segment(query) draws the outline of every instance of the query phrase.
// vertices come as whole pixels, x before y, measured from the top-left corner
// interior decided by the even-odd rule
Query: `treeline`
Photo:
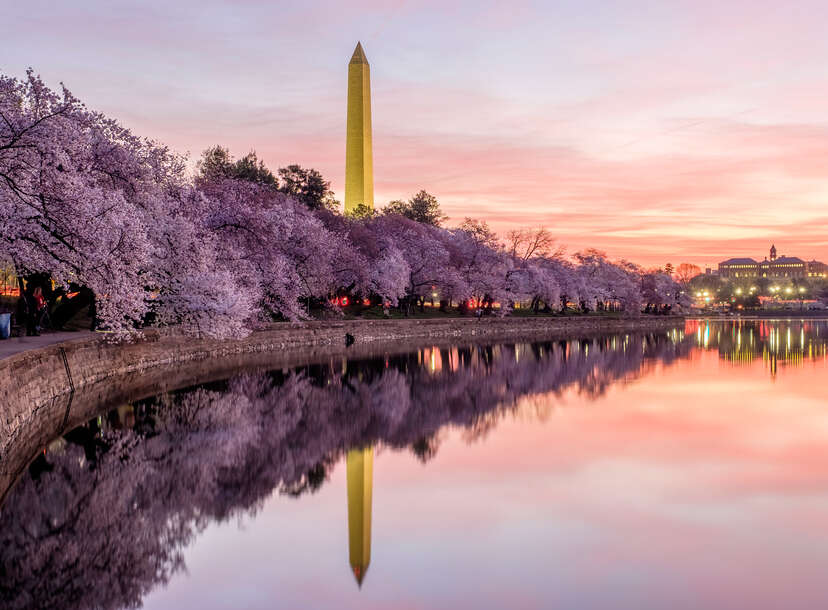
[[[406,312],[428,300],[449,306],[507,313],[519,302],[537,311],[573,307],[582,311],[613,309],[631,313],[670,308],[684,299],[679,286],[666,273],[648,272],[629,262],[612,262],[595,249],[564,257],[545,229],[514,231],[503,244],[484,222],[469,219],[449,229],[434,197],[422,191],[408,201],[393,201],[380,214],[364,208],[349,217],[341,215],[328,183],[316,170],[291,165],[272,173],[253,153],[237,160],[220,146],[204,152],[196,177],[188,174],[185,159],[159,144],[136,136],[115,121],[88,109],[65,88],[54,92],[30,71],[23,80],[0,76],[0,251],[10,258],[18,275],[51,279],[68,292],[81,290],[93,295],[98,323],[116,332],[129,332],[147,325],[176,325],[218,337],[243,334],[263,320],[306,318],[314,307],[335,307],[347,301],[403,308]]]

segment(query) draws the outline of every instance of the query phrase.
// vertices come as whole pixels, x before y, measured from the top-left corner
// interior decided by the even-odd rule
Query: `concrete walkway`
[[[72,332],[46,332],[39,336],[29,337],[16,337],[5,340],[0,340],[0,360],[18,353],[29,350],[44,347],[65,341],[90,337],[97,335],[90,331],[74,331]]]

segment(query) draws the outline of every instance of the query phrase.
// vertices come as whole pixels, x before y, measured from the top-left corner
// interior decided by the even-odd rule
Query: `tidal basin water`
[[[0,521],[0,608],[151,608],[576,608],[580,609],[813,608],[828,607],[828,406],[828,322],[809,320],[699,322],[667,333],[617,335],[568,341],[420,349],[412,353],[250,374],[120,405],[101,405],[101,416],[49,444],[7,496]]]

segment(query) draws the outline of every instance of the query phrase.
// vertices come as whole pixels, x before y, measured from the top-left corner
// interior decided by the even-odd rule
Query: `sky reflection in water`
[[[399,607],[756,608],[814,608],[828,603],[821,572],[828,555],[828,413],[825,390],[827,323],[819,321],[712,323],[690,321],[683,332],[537,344],[424,350],[405,356],[358,362],[338,362],[263,375],[248,375],[123,406],[54,442],[7,498],[0,527],[0,599],[3,607],[117,608],[143,601],[145,608]]]

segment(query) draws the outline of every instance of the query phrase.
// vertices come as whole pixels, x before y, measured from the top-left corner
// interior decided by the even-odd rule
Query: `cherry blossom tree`
[[[304,317],[300,299],[308,297],[326,297],[335,287],[334,261],[339,249],[337,239],[307,207],[270,186],[237,179],[197,180],[196,191],[191,195],[192,209],[202,221],[210,234],[222,268],[234,274],[241,292],[248,295],[253,303],[260,306],[259,315],[268,311],[294,320]]]
[[[335,282],[338,288],[359,296],[367,297],[376,296],[392,305],[397,305],[398,299],[404,296],[409,285],[410,269],[402,251],[397,247],[394,235],[385,230],[387,223],[375,222],[373,216],[361,218],[347,217],[327,211],[321,211],[319,216],[326,228],[333,233],[336,243],[334,268]]]
[[[561,298],[561,287],[552,268],[557,260],[563,257],[563,249],[559,248],[553,252],[555,240],[550,232],[541,226],[536,229],[521,229],[510,231],[507,235],[505,247],[512,264],[506,274],[507,289],[514,294],[515,300],[528,301],[531,309],[537,313],[542,302],[547,309],[557,308]]]
[[[638,287],[638,273],[636,268],[624,262],[614,264],[607,259],[605,254],[596,250],[591,249],[583,252],[576,253],[575,258],[578,262],[577,273],[582,278],[581,301],[590,309],[604,309],[617,305],[623,311],[634,314],[639,312],[641,299]]]
[[[669,275],[657,270],[642,274],[640,278],[641,294],[645,313],[670,312],[676,305],[680,308],[690,307],[691,301],[689,294],[682,285],[677,282]]]
[[[468,218],[456,229],[444,234],[450,255],[451,264],[457,271],[467,293],[455,295],[463,299],[471,298],[482,307],[490,309],[495,301],[502,303],[501,312],[505,313],[510,302],[514,300],[514,294],[508,290],[507,276],[511,266],[511,260],[501,249],[497,237],[491,230],[486,223]]]
[[[187,174],[185,160],[159,144],[137,137],[115,121],[88,109],[65,88],[53,92],[31,70],[23,80],[0,76],[0,253],[12,261],[16,275],[48,277],[63,287],[79,286],[94,294],[99,323],[123,336],[151,324],[172,325],[194,333],[222,337],[243,335],[264,321],[275,319],[298,320],[308,316],[311,301],[326,302],[332,295],[347,294],[400,306],[407,312],[437,296],[442,304],[477,302],[488,308],[500,302],[500,314],[508,314],[514,302],[555,309],[573,303],[583,311],[610,308],[634,314],[640,310],[642,289],[653,295],[668,292],[676,305],[683,292],[645,274],[630,262],[612,262],[595,249],[566,258],[545,228],[511,231],[504,246],[484,222],[469,219],[454,229],[439,226],[445,219],[434,196],[421,191],[408,203],[391,205],[380,214],[367,211],[348,218],[335,212],[328,184],[317,171],[289,165],[274,176],[253,152],[237,161],[221,146],[206,150],[195,178]]]
[[[307,207],[277,191],[272,183],[219,172],[206,172],[194,183],[186,176],[184,160],[155,143],[138,138],[112,120],[86,109],[66,88],[55,93],[30,71],[24,80],[0,77],[0,248],[9,254],[19,272],[44,274],[65,287],[72,283],[90,288],[96,296],[96,313],[102,325],[123,334],[153,321],[216,336],[243,335],[257,321],[275,313],[291,320],[302,316],[300,298],[327,295],[336,285],[332,264],[337,251],[333,236]]]
[[[426,298],[438,286],[447,294],[454,296],[467,294],[468,288],[463,286],[462,279],[451,264],[450,255],[445,244],[446,231],[428,224],[420,223],[397,214],[386,214],[378,217],[371,222],[372,229],[398,249],[407,267],[408,275],[405,279],[405,295],[402,303],[408,314],[414,302]]]
[[[115,122],[85,108],[65,87],[59,92],[52,91],[30,70],[23,81],[0,75],[0,249],[7,251],[20,273],[46,273],[61,284],[78,283],[88,286],[98,295],[97,316],[115,330],[130,328],[145,316],[149,302],[146,286],[155,284],[160,244],[152,234],[158,217],[165,218],[169,202],[166,192],[179,186],[183,178],[183,163],[166,149],[136,137]]]

